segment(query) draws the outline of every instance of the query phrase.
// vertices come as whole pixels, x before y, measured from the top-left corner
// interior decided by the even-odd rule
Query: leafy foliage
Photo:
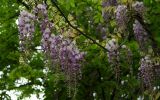
[[[38,98],[39,93],[44,93],[44,99],[47,100],[92,100],[92,99],[99,100],[135,99],[139,98],[148,99],[153,99],[158,100],[160,97],[160,74],[160,33],[159,35],[160,27],[159,19],[160,7],[160,2],[157,0],[144,0],[140,3],[135,0],[34,0],[1,0],[0,7],[0,72],[2,73],[0,76],[0,99],[5,99],[9,100],[11,99],[7,91],[15,90],[22,92],[18,99],[22,99],[31,96],[31,94],[36,94]],[[74,78],[71,80],[62,68],[61,59],[65,59],[66,63],[70,63],[71,56],[65,56],[59,57],[59,53],[56,53],[60,59],[53,62],[50,56],[49,56],[52,49],[43,50],[42,46],[42,36],[46,31],[46,29],[49,28],[49,36],[45,42],[47,41],[47,47],[56,40],[51,41],[49,37],[61,36],[65,39],[61,40],[71,43],[64,49],[62,43],[53,44],[54,46],[61,47],[58,52],[63,49],[71,50],[67,52],[76,52],[75,55],[84,51],[84,58],[69,66],[63,64],[66,68],[71,68],[75,64],[81,65],[77,75],[74,77],[74,71],[70,74]],[[24,10],[35,15],[34,24],[35,30],[33,38],[30,42],[27,40],[29,47],[26,51],[20,51],[21,46],[20,45],[19,34],[17,23],[21,10]],[[147,87],[143,79],[147,77],[144,75],[149,75],[152,73],[141,72],[144,65],[142,62],[147,62],[152,68],[154,75],[152,86]],[[144,4],[145,10],[140,12],[132,5],[138,2],[140,4]],[[38,4],[45,5],[47,13],[45,11],[37,13],[35,10]],[[135,20],[139,22],[140,25],[135,25],[135,30],[133,30]],[[25,83],[18,82],[21,80],[26,80]],[[51,24],[53,24],[53,28],[47,27]],[[148,62],[148,55],[152,59]],[[75,57],[72,57],[72,60],[79,59]],[[144,38],[143,32],[148,37]],[[140,77],[140,72],[145,73]],[[47,23],[40,23],[47,20]],[[71,49],[70,45],[75,48]],[[46,25],[44,29],[43,24]],[[136,31],[138,34],[134,35]],[[41,89],[38,88],[40,85]],[[146,39],[146,41],[141,40]]]

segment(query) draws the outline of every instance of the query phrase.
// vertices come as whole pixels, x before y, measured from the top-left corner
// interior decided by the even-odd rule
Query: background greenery
[[[120,83],[116,80],[113,67],[108,63],[107,58],[107,54],[104,50],[81,35],[74,29],[68,25],[64,18],[50,0],[43,1],[47,3],[50,20],[53,20],[55,29],[56,30],[54,34],[58,34],[61,33],[65,36],[73,40],[75,40],[79,48],[83,51],[87,52],[87,55],[85,57],[85,62],[82,67],[82,79],[78,81],[77,89],[78,89],[76,96],[73,98],[68,97],[67,90],[67,86],[64,81],[65,80],[63,74],[59,73],[54,73],[43,61],[43,53],[35,49],[34,48],[40,45],[41,34],[37,27],[34,40],[35,44],[31,53],[27,55],[31,58],[29,63],[24,62],[23,57],[25,55],[18,50],[19,45],[18,32],[16,21],[18,18],[20,11],[24,9],[31,12],[36,3],[42,3],[42,0],[1,0],[0,3],[0,71],[4,73],[0,75],[0,100],[9,100],[11,99],[7,92],[7,91],[14,90],[21,91],[22,93],[19,97],[20,100],[33,94],[39,95],[43,91],[45,100],[68,100],[72,99],[81,100],[127,100],[129,99],[134,100],[138,98],[143,96],[145,100],[152,99],[160,100],[160,91],[156,89],[156,92],[152,93],[145,91],[142,87],[137,75],[138,75],[139,62],[141,57],[140,51],[137,43],[135,40],[132,31],[130,37],[125,44],[130,48],[133,54],[133,57],[130,63],[126,63],[125,52],[121,58],[121,64],[118,66],[121,66]],[[111,19],[109,22],[105,22],[102,16],[102,5],[101,7],[102,0],[53,0],[57,3],[65,15],[73,25],[77,27],[89,36],[100,43],[101,45],[105,46],[106,41],[101,36],[105,34],[99,30],[98,27],[105,27],[106,29],[105,35],[109,38],[114,37],[120,40],[121,44],[125,39],[118,36],[118,31],[116,31],[116,24],[115,19]],[[147,8],[145,18],[147,22],[147,28],[152,32],[152,36],[160,47],[160,0],[142,0]],[[17,86],[17,80],[23,78],[27,79],[27,83]],[[125,4],[133,0],[119,0],[120,3]],[[114,12],[115,8],[110,7],[107,11]],[[44,89],[38,89],[33,86],[42,86]],[[156,87],[160,85],[157,79]],[[132,73],[129,71],[132,67]],[[93,94],[97,94],[94,97]]]

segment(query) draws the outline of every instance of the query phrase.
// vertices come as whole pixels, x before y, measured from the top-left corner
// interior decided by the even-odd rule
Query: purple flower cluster
[[[79,50],[74,43],[73,43],[69,40],[68,39],[64,39],[62,36],[58,35],[56,36],[52,36],[50,39],[51,44],[50,45],[50,56],[51,60],[53,63],[54,64],[58,62],[59,62],[60,66],[60,67],[62,71],[65,75],[66,76],[66,80],[68,88],[68,94],[71,95],[71,91],[74,92],[75,92],[76,87],[75,86],[77,85],[77,81],[80,77],[81,73],[81,62],[83,61],[84,57],[84,52],[80,52]]]
[[[50,42],[50,53],[51,61],[54,62],[59,62],[59,55],[60,49],[63,39],[64,38],[60,35],[56,35],[58,36],[51,36],[49,40]]]
[[[40,16],[38,21],[39,21],[41,30],[42,34],[43,32],[42,39],[42,47],[44,51],[49,51],[51,59],[54,60],[59,59],[61,63],[62,69],[64,70],[67,65],[66,63],[67,63],[70,65],[67,67],[71,67],[70,66],[76,69],[75,67],[79,68],[77,67],[81,66],[78,64],[79,60],[82,60],[83,56],[83,54],[79,52],[79,50],[74,46],[73,45],[70,41],[65,39],[60,35],[55,36],[51,34],[51,29],[53,28],[53,24],[49,21],[47,13],[46,5],[42,4],[38,4],[34,11],[36,13]],[[69,63],[70,61],[70,64]]]
[[[80,62],[83,60],[84,56],[84,52],[80,52],[77,48],[75,44],[71,43],[72,42],[68,40],[64,40],[61,45],[61,47],[59,52],[60,56],[59,54],[61,65],[62,70],[67,74],[68,73],[70,74],[70,78],[71,77],[78,75],[80,72],[80,66],[81,66]]]
[[[126,25],[128,21],[127,11],[128,13],[127,7],[124,5],[118,5],[117,9],[116,10],[116,20],[119,27],[120,28],[123,30],[126,28]]]
[[[80,70],[81,68],[81,61],[83,61],[85,52],[80,52],[76,45],[68,39],[62,38],[64,37],[60,35],[56,35],[56,37],[53,33],[52,35],[53,23],[49,20],[47,12],[46,5],[42,4],[38,4],[33,11],[36,16],[33,15],[25,11],[22,11],[19,18],[19,28],[20,36],[19,34],[20,40],[21,48],[25,49],[25,47],[28,47],[29,42],[32,40],[33,36],[33,34],[31,34],[35,31],[34,28],[34,23],[35,19],[40,25],[40,27],[42,34],[42,41],[41,39],[42,44],[42,48],[45,54],[46,54],[46,58],[49,58],[45,61],[47,62],[51,61],[51,64],[55,65],[56,64],[60,65],[60,67],[62,71],[66,75],[67,79],[67,82],[72,83],[74,83],[69,86],[72,87],[71,85],[76,85],[76,81],[78,78],[81,72]]]
[[[132,4],[133,9],[138,13],[141,15],[143,15],[144,11],[145,13],[145,8],[143,2],[136,1],[134,4]]]
[[[50,41],[49,40],[51,36],[51,31],[53,27],[53,23],[50,22],[48,17],[47,12],[46,5],[44,4],[38,4],[36,8],[34,9],[34,13],[37,14],[38,14],[37,20],[38,19],[37,21],[39,22],[41,31],[43,33],[41,43],[42,41],[42,47],[45,53],[49,52],[50,48]]]
[[[44,4],[39,4],[34,8],[33,12],[36,14],[38,14],[39,19],[40,17],[45,18],[43,17],[48,17],[47,12],[47,8],[46,10],[47,6]]]
[[[62,70],[67,76],[71,78],[77,76],[79,73],[80,75],[80,69],[82,59],[83,61],[84,56],[84,52],[80,52],[79,50],[74,43],[73,43],[69,40],[68,39],[64,39],[61,35],[56,35],[58,36],[51,36],[49,40],[50,42],[50,55],[51,61],[55,62],[59,62]]]
[[[112,63],[113,63],[119,59],[118,54],[119,56],[119,52],[117,50],[119,46],[116,40],[114,39],[111,40],[110,39],[106,45],[106,49],[110,52],[107,53],[108,59],[109,62]]]
[[[134,22],[133,27],[134,35],[137,41],[138,42],[141,49],[143,50],[147,49],[145,47],[148,45],[146,44],[148,39],[147,33],[144,29],[142,25],[136,20],[135,19],[135,24]]]
[[[31,46],[32,42],[31,44],[34,35],[32,34],[36,31],[35,30],[34,24],[35,16],[30,13],[26,11],[21,11],[20,15],[18,19],[18,26],[19,32],[20,46],[20,50],[23,51],[27,50],[28,47]]]
[[[84,53],[80,52],[75,45],[68,40],[63,38],[61,35],[54,36],[51,32],[52,28],[53,28],[53,24],[50,22],[47,14],[47,10],[45,5],[43,4],[38,4],[36,8],[34,9],[34,13],[39,15],[37,19],[40,24],[41,32],[43,33],[42,38],[42,49],[43,49],[45,53],[49,54],[52,63],[59,62],[61,66],[61,68],[64,72],[66,75],[70,75],[67,77],[72,77],[78,74],[80,70],[80,61],[82,61],[84,56]]]
[[[153,75],[154,77],[153,70],[153,62],[150,56],[148,55],[146,56],[145,57],[141,59],[140,64],[140,65],[139,71],[140,69],[139,77],[142,79],[142,83],[143,82],[145,87],[151,89],[153,84],[153,79],[154,79]]]
[[[62,71],[65,75],[67,79],[68,87],[72,87],[76,85],[76,81],[78,78],[80,74],[81,65],[81,61],[82,61],[84,57],[84,53],[79,51],[78,48],[69,40],[62,37],[64,36],[58,35],[54,36],[52,33],[53,25],[49,20],[47,13],[47,10],[45,5],[40,4],[35,8],[34,13],[38,15],[38,18],[37,18],[40,25],[41,32],[43,33],[41,43],[42,41],[42,48],[47,56],[49,57],[52,64],[53,65],[60,65],[60,67]]]
[[[84,54],[84,52],[80,52],[74,43],[70,43],[72,42],[68,40],[64,40],[61,45],[59,52],[59,57],[61,65],[61,68],[62,70],[65,74],[67,79],[68,91],[69,96],[70,96],[72,91],[75,92],[76,92],[77,79],[81,78],[80,77],[81,71],[81,61],[83,61],[84,57],[85,52]]]

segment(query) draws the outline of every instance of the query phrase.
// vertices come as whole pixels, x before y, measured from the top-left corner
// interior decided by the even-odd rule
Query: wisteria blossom
[[[150,88],[154,88],[152,87],[154,78],[153,69],[153,62],[150,56],[148,55],[146,56],[145,57],[141,59],[140,64],[140,68],[139,69],[140,71],[139,76],[142,80],[145,86],[146,87],[152,89]]]
[[[33,33],[35,32],[34,22],[35,18],[36,17],[32,14],[26,11],[21,11],[20,15],[18,19],[18,26],[19,32],[20,46],[20,50],[23,51],[27,50],[27,48],[29,48],[31,46],[33,37],[34,37]]]
[[[148,37],[147,33],[142,26],[136,19],[133,25],[133,29],[135,38],[139,44],[141,50],[145,51],[146,50],[147,50]]]
[[[116,19],[118,27],[122,29],[122,30],[126,29],[126,25],[128,21],[128,17],[127,13],[128,11],[126,6],[124,5],[118,5],[116,9]]]
[[[134,4],[132,4],[133,9],[138,13],[141,15],[143,15],[145,11],[145,8],[143,2],[136,1]]]
[[[119,46],[116,40],[117,39],[112,39],[108,41],[106,45],[106,49],[110,52],[107,53],[108,59],[109,62],[111,63],[115,63],[114,62],[119,59],[118,58],[119,52],[117,50]]]

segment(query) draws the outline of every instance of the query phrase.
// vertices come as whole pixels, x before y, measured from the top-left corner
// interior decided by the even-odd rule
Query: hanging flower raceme
[[[69,95],[71,95],[71,91],[70,89],[74,89],[75,90],[72,90],[76,92],[75,88],[76,89],[77,80],[80,78],[81,70],[81,62],[83,61],[84,57],[84,52],[80,52],[78,48],[77,48],[75,44],[74,44],[69,40],[64,40],[61,45],[61,47],[59,53],[60,54],[59,57],[61,65],[61,68],[64,73],[65,73],[67,80],[67,82],[69,89]]]
[[[149,55],[145,56],[145,57],[141,59],[140,64],[140,69],[139,67],[140,73],[139,71],[139,76],[142,80],[143,83],[146,88],[152,89],[153,87],[154,74],[153,71],[153,63],[151,57]]]
[[[81,64],[80,64],[84,57],[84,52],[80,52],[78,48],[76,47],[74,43],[73,43],[69,40],[68,39],[64,39],[63,36],[59,35],[55,36],[51,36],[50,39],[50,56],[52,61],[55,61],[60,62],[61,67],[62,71],[64,71],[66,75],[70,75],[69,77],[75,76],[72,74],[78,75],[76,74],[80,73],[80,68]]]
[[[69,40],[62,37],[64,36],[58,35],[56,36],[51,36],[50,41],[50,57],[53,64],[56,64],[58,62],[60,65],[61,71],[64,72],[64,73],[66,77],[66,83],[68,87],[68,92],[70,97],[71,93],[71,91],[74,92],[76,92],[76,87],[77,81],[80,77],[81,71],[81,62],[83,61],[84,57],[84,52],[80,52],[79,50],[74,43],[73,43]]]
[[[135,20],[135,24],[134,22],[133,27],[134,35],[137,41],[138,42],[141,49],[142,50],[144,51],[147,50],[148,46],[147,48],[148,38],[147,33],[144,29],[143,26],[138,22],[140,21]]]
[[[42,17],[43,18],[47,18],[48,17],[47,12],[47,8],[46,10],[47,6],[44,4],[39,4],[34,8],[34,12],[37,16],[38,14],[38,18]]]
[[[59,35],[55,36],[51,36],[49,42],[50,40],[50,53],[51,61],[55,63],[56,62],[61,62],[59,60],[59,56],[60,54],[59,53],[63,39],[63,36]]]
[[[72,42],[68,40],[64,40],[62,43],[60,50],[60,54],[59,58],[60,56],[61,66],[62,70],[68,75],[71,75],[69,76],[70,78],[75,76],[76,75],[80,74],[80,71],[81,67],[80,69],[81,64],[80,64],[81,62],[84,58],[84,52],[80,52],[79,49],[74,45],[76,44],[70,43]]]
[[[115,67],[113,67],[116,79],[119,80],[120,74],[119,59],[119,53],[118,48],[119,46],[117,41],[115,40],[117,39],[111,39],[111,41],[110,39],[106,45],[106,49],[108,50],[107,54],[108,58],[108,62],[113,66]]]
[[[133,9],[137,12],[135,13],[139,13],[142,17],[145,11],[145,8],[143,2],[136,1],[134,4],[132,4]]]
[[[118,5],[117,9],[116,10],[116,19],[118,27],[122,30],[125,30],[126,29],[126,25],[128,21],[127,11],[128,13],[128,11],[126,6],[124,5]]]
[[[119,45],[118,44],[116,40],[115,39],[111,39],[111,41],[110,39],[106,45],[106,49],[110,52],[107,53],[108,59],[109,62],[112,63],[113,63],[118,60],[118,58],[119,52],[117,50]]]
[[[19,32],[20,46],[20,50],[23,51],[27,50],[31,45],[32,43],[33,45],[32,40],[34,35],[32,34],[36,31],[35,30],[34,24],[35,16],[30,13],[26,11],[21,11],[20,15],[18,19],[18,26]]]
[[[36,16],[37,14],[37,20],[40,25],[41,32],[43,33],[42,36],[42,41],[41,39],[42,45],[42,49],[43,49],[45,53],[50,52],[50,41],[49,41],[51,37],[51,31],[53,28],[53,23],[50,22],[47,14],[47,8],[46,10],[47,6],[44,4],[39,4],[34,8],[34,12]]]

